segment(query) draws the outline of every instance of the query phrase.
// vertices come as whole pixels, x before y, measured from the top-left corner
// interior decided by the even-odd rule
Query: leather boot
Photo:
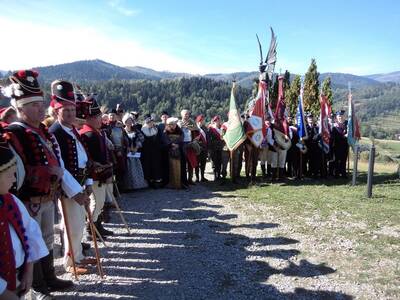
[[[265,164],[264,164],[259,165],[261,166],[262,173],[262,177],[265,179],[267,176],[266,172],[266,168]]]
[[[273,174],[272,169],[272,168],[270,164],[267,164],[267,171],[266,169],[267,173],[267,176],[271,178],[272,178],[272,172]]]
[[[44,278],[42,266],[41,262],[40,260],[35,263],[34,264],[33,268],[32,295],[32,299],[47,299],[44,297],[49,296],[51,296],[49,292],[47,284]]]
[[[279,179],[283,180],[287,178],[286,177],[285,168],[279,168]]]
[[[106,236],[110,236],[115,234],[111,231],[107,230],[103,227],[101,218],[99,217],[97,221],[96,220],[95,225],[98,231],[102,237]]]
[[[42,267],[43,275],[45,281],[50,291],[59,291],[70,287],[73,286],[73,282],[69,280],[64,280],[57,278],[55,274],[54,261],[53,250],[51,250],[47,256],[43,257],[40,261]]]
[[[276,181],[277,177],[277,173],[278,169],[276,168],[272,168],[271,166],[271,181]]]

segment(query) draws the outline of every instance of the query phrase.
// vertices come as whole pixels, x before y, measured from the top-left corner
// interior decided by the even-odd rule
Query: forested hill
[[[220,114],[226,120],[229,106],[229,101],[232,84],[227,82],[221,82],[201,77],[194,77],[169,80],[138,80],[134,81],[128,80],[115,80],[91,82],[85,82],[80,87],[86,92],[96,92],[101,103],[109,108],[114,108],[117,103],[121,103],[125,110],[138,110],[142,115],[148,113],[156,113],[158,116],[164,110],[168,111],[171,115],[179,116],[180,109],[190,109],[193,115],[201,114],[205,114],[208,122],[213,115]],[[238,106],[242,109],[251,96],[251,90],[238,86],[236,90],[236,98]],[[47,86],[47,96],[49,91]]]
[[[55,79],[62,79],[80,83],[87,81],[100,81],[116,79],[117,80],[127,80],[150,79],[158,79],[157,77],[134,71],[108,63],[101,60],[87,60],[83,61],[80,61],[58,65],[34,68],[39,72],[41,80],[45,82],[54,80]]]

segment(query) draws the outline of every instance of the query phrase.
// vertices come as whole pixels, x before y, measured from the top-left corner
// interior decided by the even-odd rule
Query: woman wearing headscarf
[[[128,137],[129,143],[128,147],[127,162],[127,171],[124,177],[124,186],[126,190],[139,189],[149,187],[144,177],[141,161],[140,162],[142,144],[144,140],[144,137],[141,131],[137,129],[133,126],[134,122],[133,117],[128,113],[123,116],[122,121],[125,126],[125,131]]]

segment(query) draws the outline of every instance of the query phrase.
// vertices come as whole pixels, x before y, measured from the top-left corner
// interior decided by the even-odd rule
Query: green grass
[[[400,273],[399,269],[400,255],[400,181],[395,173],[397,165],[393,164],[376,164],[372,198],[366,198],[366,174],[367,164],[362,162],[359,166],[361,172],[356,186],[350,186],[348,181],[341,179],[289,181],[281,183],[236,189],[238,197],[262,206],[264,211],[272,211],[283,222],[294,230],[295,234],[302,237],[302,243],[307,244],[307,240],[318,238],[319,243],[328,249],[339,240],[351,241],[352,249],[344,251],[328,251],[322,254],[311,247],[305,246],[301,253],[306,257],[316,257],[336,267],[342,280],[372,285],[374,289],[380,290],[389,298],[400,298]],[[286,236],[290,238],[291,231]],[[399,145],[394,144],[393,149]]]

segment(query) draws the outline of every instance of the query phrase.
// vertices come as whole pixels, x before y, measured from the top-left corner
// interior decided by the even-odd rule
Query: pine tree
[[[290,116],[294,118],[296,115],[298,103],[299,93],[300,95],[301,83],[301,79],[300,75],[296,75],[296,76],[292,82],[288,91],[286,94],[286,102],[288,110]]]
[[[276,75],[272,86],[270,89],[270,96],[269,100],[270,102],[270,106],[273,111],[275,110],[278,98],[278,88],[279,86],[278,75]]]
[[[315,59],[313,58],[306,74],[305,73],[303,98],[305,110],[310,112],[315,115],[319,114],[320,107],[319,96],[319,74],[317,71],[317,65]]]
[[[329,105],[332,105],[333,91],[332,93],[331,82],[331,76],[330,78],[329,76],[325,78],[322,84],[322,92],[327,98]]]
[[[284,87],[285,93],[286,95],[286,91],[288,91],[290,87],[290,72],[287,70],[286,69],[284,76]]]

